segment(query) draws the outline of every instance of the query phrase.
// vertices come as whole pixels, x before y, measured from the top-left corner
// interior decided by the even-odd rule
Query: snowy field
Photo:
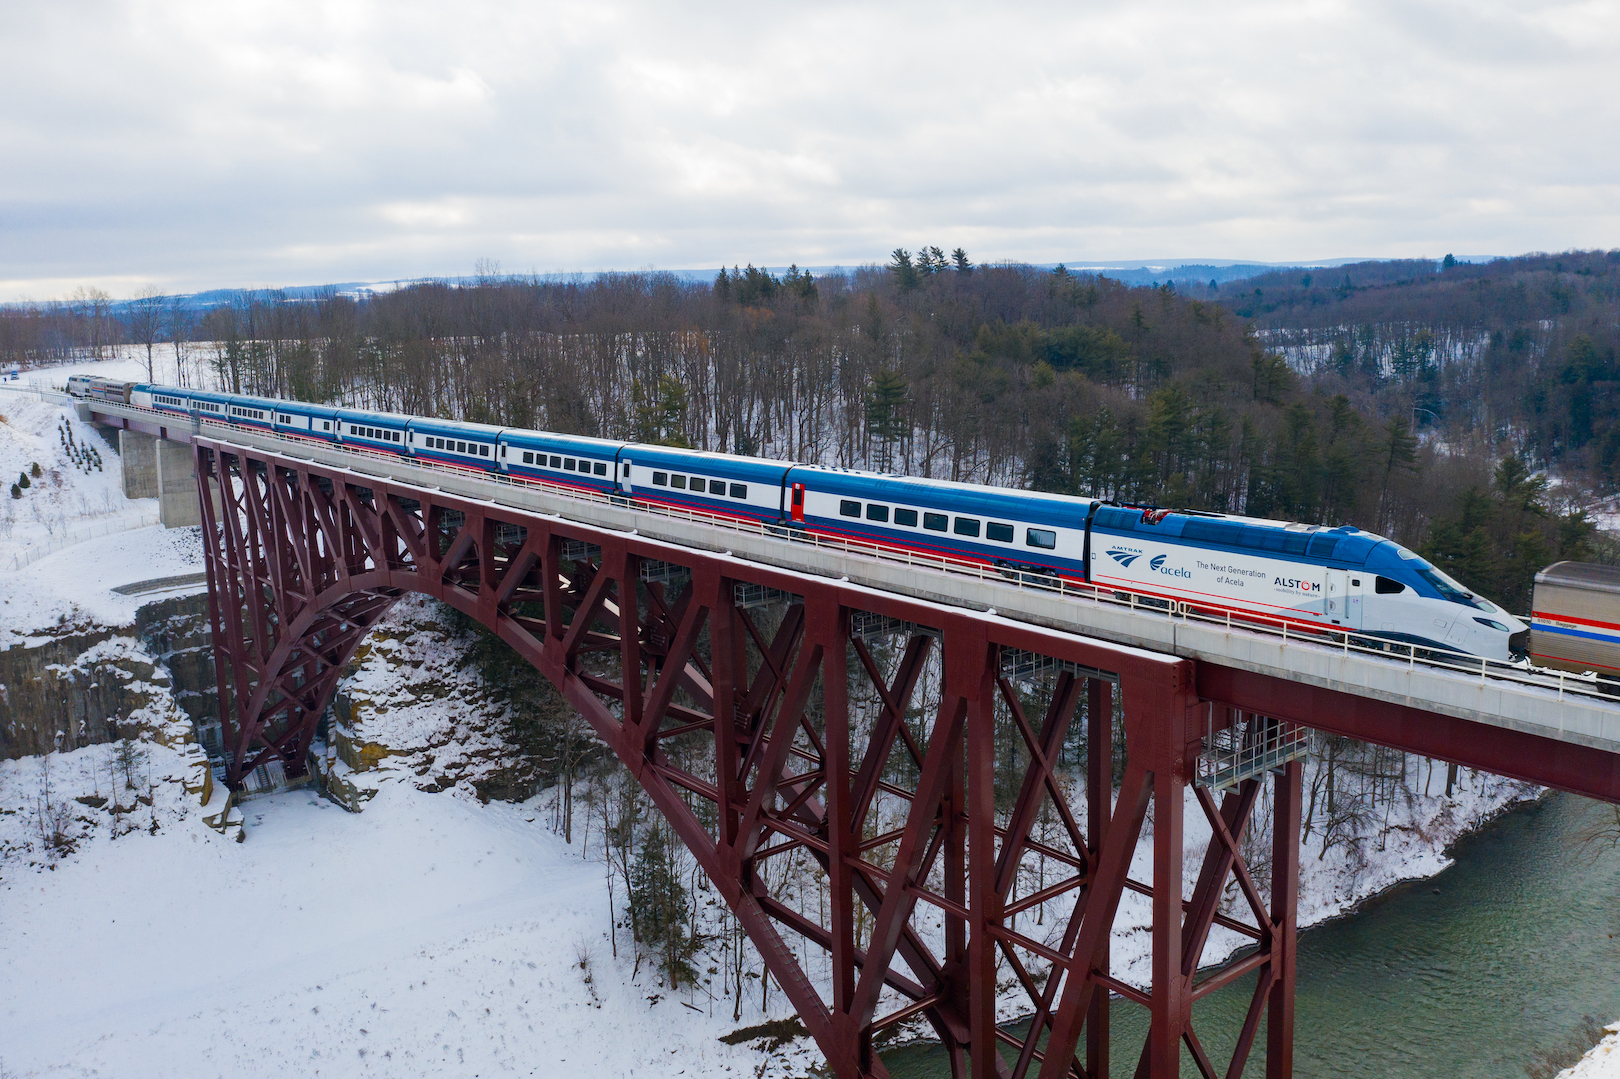
[[[286,792],[245,804],[248,839],[240,846],[165,808],[156,835],[139,828],[114,840],[99,834],[49,870],[0,865],[0,1070],[6,1076],[389,1076],[486,1075],[673,1076],[771,1075],[803,1064],[791,1053],[770,1064],[758,1050],[717,1040],[734,1028],[729,1007],[697,1010],[631,978],[631,960],[611,956],[600,866],[580,860],[538,822],[533,807],[495,803],[485,806],[387,781],[363,814],[352,815],[307,791]],[[0,764],[0,804],[10,811],[16,786],[34,782],[38,759]]]

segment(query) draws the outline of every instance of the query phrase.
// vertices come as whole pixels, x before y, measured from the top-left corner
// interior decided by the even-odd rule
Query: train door
[[[1326,616],[1333,624],[1351,628],[1360,628],[1361,605],[1358,587],[1354,604],[1351,603],[1351,579],[1346,571],[1329,568],[1326,572],[1324,587]]]
[[[619,488],[623,494],[628,495],[633,494],[632,475],[632,468],[633,462],[629,459],[622,459],[619,465],[621,475],[620,476]]]
[[[793,483],[790,507],[790,519],[794,522],[803,523],[805,519],[805,502],[806,486],[802,483]]]
[[[1361,629],[1363,625],[1363,575],[1352,571],[1348,576],[1348,582],[1345,594],[1345,625],[1354,629]]]

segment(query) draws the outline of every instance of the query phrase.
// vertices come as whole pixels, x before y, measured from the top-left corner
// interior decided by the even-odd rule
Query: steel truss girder
[[[634,776],[730,907],[838,1076],[886,1076],[873,1038],[901,1021],[920,1016],[943,1042],[956,1076],[1107,1076],[1110,996],[1145,1005],[1152,1015],[1137,1074],[1179,1076],[1183,1045],[1203,1075],[1217,1074],[1191,1022],[1194,999],[1256,970],[1254,1001],[1224,1074],[1241,1075],[1261,1017],[1267,1015],[1267,1075],[1290,1074],[1300,769],[1294,761],[1276,779],[1270,896],[1249,875],[1242,840],[1263,785],[1253,779],[1221,800],[1196,792],[1213,834],[1189,898],[1183,893],[1183,804],[1206,719],[1192,662],[336,469],[198,436],[193,441],[230,784],[273,757],[299,775],[317,723],[358,644],[398,597],[417,591],[454,606],[497,634],[551,681]],[[1152,984],[1144,992],[1110,975],[1108,937],[1126,889],[1152,897]],[[771,866],[801,852],[828,880],[828,909],[815,916],[772,892]],[[1253,953],[1198,981],[1199,958],[1216,923],[1253,937]],[[1077,806],[1054,761],[1083,711],[1088,790],[1099,793]],[[996,982],[1009,976],[1029,995],[1027,1036],[996,1025]],[[1061,932],[1041,940],[1016,927],[1019,914],[1044,901],[1067,906]],[[1050,682],[1016,684],[1001,661],[1003,651],[1047,657]],[[1152,883],[1126,875],[1150,805],[1154,811]],[[1021,888],[1023,859],[1033,854],[1063,867],[1057,884]],[[1117,800],[1110,798],[1116,723],[1128,751]],[[1236,879],[1247,922],[1220,912],[1228,880]],[[825,970],[800,962],[794,936],[826,952]],[[1041,817],[1056,818],[1055,838],[1035,831]],[[886,640],[871,626],[899,627]]]

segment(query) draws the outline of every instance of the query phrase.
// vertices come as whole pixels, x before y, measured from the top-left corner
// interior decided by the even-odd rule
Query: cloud
[[[247,3],[107,1],[99,5],[11,5],[0,13],[0,154],[0,289],[41,296],[65,283],[152,281],[171,288],[303,283],[465,273],[483,256],[514,270],[860,263],[901,245],[967,246],[976,257],[1045,261],[1204,256],[1278,260],[1352,254],[1411,255],[1620,245],[1615,77],[1620,15],[1609,3],[1257,2],[1030,4],[995,10],[966,5],[547,3]]]

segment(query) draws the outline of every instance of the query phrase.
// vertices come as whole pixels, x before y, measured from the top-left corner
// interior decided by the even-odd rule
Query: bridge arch
[[[200,436],[193,437],[230,784],[273,757],[300,775],[315,728],[358,644],[398,598],[413,591],[438,598],[492,630],[551,681],[634,776],[726,902],[840,1077],[886,1075],[873,1040],[904,1019],[925,1018],[948,1051],[955,1075],[1107,1075],[1110,992],[1151,1012],[1142,1058],[1150,1075],[1179,1076],[1183,1049],[1208,1073],[1214,1068],[1192,1025],[1192,1001],[1230,979],[1259,970],[1253,1005],[1234,1040],[1229,1074],[1239,1074],[1266,1014],[1269,1075],[1290,1074],[1300,765],[1286,764],[1274,781],[1276,834],[1270,895],[1262,895],[1245,866],[1241,838],[1268,781],[1250,777],[1224,794],[1197,793],[1213,834],[1188,899],[1183,884],[1183,804],[1201,737],[1216,725],[1236,729],[1232,710],[1199,700],[1192,662],[733,558]],[[1150,992],[1113,978],[1107,948],[1114,915],[1127,888],[1151,896],[1154,952]],[[807,853],[827,875],[827,914],[818,920],[771,891],[764,863]],[[1225,972],[1194,982],[1205,941],[1217,922],[1250,934],[1257,950]],[[1083,725],[1092,798],[1072,800],[1054,759],[1075,725]],[[1010,979],[1023,987],[1033,1020],[1024,1036],[997,1025],[997,984]],[[1130,861],[1151,805],[1155,857],[1152,883],[1129,880]],[[1018,928],[1018,915],[1040,904],[1061,904],[1061,932],[1038,937]],[[1254,917],[1243,923],[1219,913],[1220,895],[1236,878]],[[1063,868],[1059,881],[1032,885],[1021,868],[1034,853]],[[1117,723],[1129,750],[1116,803],[1109,769]],[[827,954],[825,969],[806,969],[791,940],[799,936]],[[873,701],[865,714],[851,707],[852,686]],[[879,830],[877,806],[897,825]]]

